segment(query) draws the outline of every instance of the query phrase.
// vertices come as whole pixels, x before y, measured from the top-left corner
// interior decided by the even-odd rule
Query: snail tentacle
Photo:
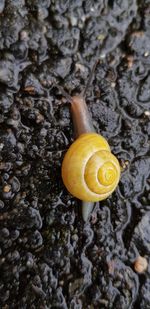
[[[95,71],[99,61],[99,59],[95,59],[97,60],[95,61],[91,71],[89,77],[85,86],[85,88],[82,93],[83,94],[81,94],[83,98],[85,98],[87,90],[88,90],[92,82],[92,81],[94,74]]]
[[[72,103],[72,98],[69,93],[66,92],[63,87],[55,83],[54,82],[54,86],[59,90],[60,90],[63,95],[68,101],[70,103]]]

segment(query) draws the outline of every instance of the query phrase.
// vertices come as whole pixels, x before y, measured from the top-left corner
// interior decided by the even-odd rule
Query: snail
[[[62,179],[65,186],[71,194],[82,201],[82,216],[84,221],[86,222],[92,210],[93,210],[94,202],[101,201],[105,199],[114,191],[118,184],[120,177],[120,166],[116,157],[112,154],[108,143],[105,138],[95,132],[85,99],[85,93],[91,81],[96,64],[94,66],[83,94],[77,95],[72,97],[64,91],[62,87],[57,85],[63,95],[65,95],[71,104],[71,111],[75,133],[76,140],[72,144],[65,155],[62,164]]]

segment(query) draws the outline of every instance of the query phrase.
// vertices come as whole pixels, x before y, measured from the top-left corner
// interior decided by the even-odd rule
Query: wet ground
[[[120,0],[87,1],[13,0],[0,0],[0,179],[0,234],[1,248],[0,307],[4,309],[53,309],[57,308],[76,309],[112,308],[117,309],[150,309],[150,182],[149,173],[150,167],[149,144],[150,120],[150,1]],[[80,203],[67,192],[61,180],[61,165],[64,154],[74,138],[73,127],[68,104],[60,92],[53,86],[56,82],[71,94],[78,93],[83,90],[93,64],[98,57],[100,61],[97,67],[92,85],[87,94],[87,102],[96,131],[106,137],[114,154],[118,156],[122,169],[122,176],[117,190],[107,200],[97,204],[88,223],[84,224],[81,216]],[[135,270],[134,263],[139,255],[147,259],[148,265],[146,271],[140,274]]]

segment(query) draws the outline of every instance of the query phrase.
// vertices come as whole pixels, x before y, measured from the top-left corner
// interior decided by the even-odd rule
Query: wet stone
[[[149,122],[150,98],[149,88],[150,80],[149,75],[150,55],[149,51],[150,39],[150,8],[149,1],[126,1],[60,0],[56,1],[48,0],[7,0],[0,0],[0,7],[0,269],[0,308],[5,309],[51,309],[55,308],[76,309],[120,308],[125,309],[149,309],[150,305],[149,293],[150,287],[149,275],[150,271],[149,255],[150,251],[149,234],[150,219],[149,142],[150,126]],[[69,101],[56,85],[60,85],[70,95],[80,94],[84,91],[93,63],[99,59],[91,84],[88,88],[85,97],[92,119],[95,131],[107,138],[112,151],[118,158],[122,169],[120,182],[116,190],[109,198],[96,204],[88,223],[83,222],[81,212],[81,202],[69,194],[64,187],[61,177],[61,166],[65,153],[75,138],[74,129]],[[139,256],[143,257],[147,262],[145,271],[141,273],[135,271],[134,264]]]
[[[135,243],[137,248],[139,251],[145,249],[145,253],[149,254],[150,252],[150,242],[149,238],[150,228],[150,212],[148,211],[142,218],[138,225],[137,225],[135,229],[131,240]]]

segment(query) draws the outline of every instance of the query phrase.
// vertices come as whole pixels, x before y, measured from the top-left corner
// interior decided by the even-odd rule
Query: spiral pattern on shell
[[[93,202],[100,201],[105,199],[114,191],[118,184],[120,177],[120,166],[118,161],[116,157],[112,154],[109,146],[105,138],[98,134],[94,133],[87,133],[80,135],[78,139],[72,144],[65,155],[62,165],[62,176],[64,184],[69,192],[74,196],[83,201],[89,201]]]

